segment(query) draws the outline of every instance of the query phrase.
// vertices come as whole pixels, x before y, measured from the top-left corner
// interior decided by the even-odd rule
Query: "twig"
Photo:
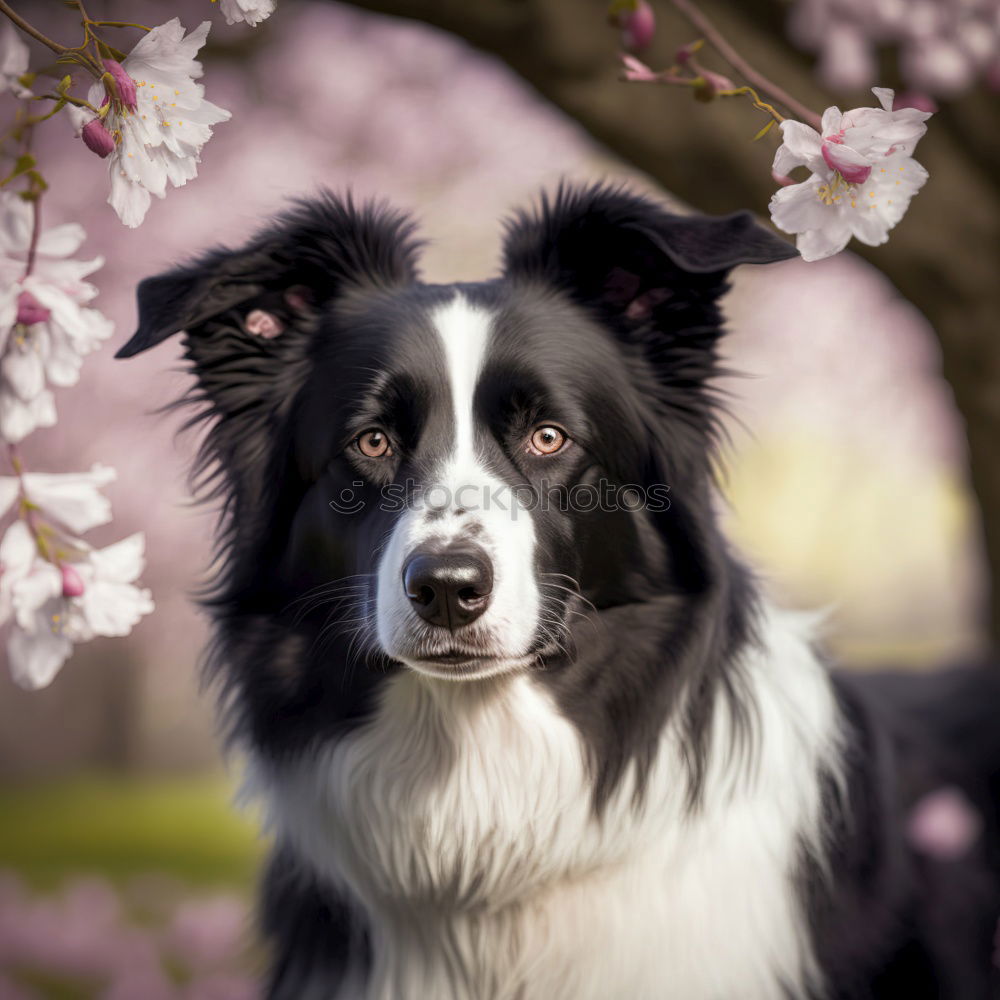
[[[26,33],[48,47],[54,52],[60,55],[66,54],[70,49],[50,39],[35,28],[16,13],[4,0],[0,0],[0,13],[4,14]]]
[[[751,66],[723,36],[691,0],[670,0],[675,7],[713,46],[732,67],[758,89],[771,95],[775,100],[784,105],[801,120],[813,126],[818,131],[821,126],[821,120],[819,116]]]
[[[30,203],[33,211],[32,226],[32,230],[26,258],[26,266],[24,276],[26,279],[31,274],[34,267],[38,244],[41,231],[41,226],[40,197],[34,197]]]
[[[144,25],[137,23],[124,21],[104,20],[98,20],[88,22],[100,27],[135,28],[142,30],[148,33],[152,30]]]

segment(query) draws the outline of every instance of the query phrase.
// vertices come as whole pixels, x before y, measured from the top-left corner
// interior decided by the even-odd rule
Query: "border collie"
[[[721,299],[732,267],[786,260],[796,252],[744,214],[678,216],[619,187],[565,188],[507,222],[501,276],[481,283],[423,284],[412,222],[387,207],[324,195],[300,202],[240,250],[218,249],[139,286],[139,330],[118,355],[127,358],[185,330],[197,417],[207,422],[200,481],[223,505],[219,575],[206,599],[216,626],[210,661],[231,742],[248,757],[251,790],[264,801],[274,844],[262,891],[261,924],[274,949],[267,995],[274,1000],[768,1000],[780,998],[987,998],[997,985],[991,959],[999,905],[996,808],[1000,759],[1000,671],[965,669],[924,678],[852,678],[830,673],[813,648],[810,618],[774,609],[720,534],[713,508]]]

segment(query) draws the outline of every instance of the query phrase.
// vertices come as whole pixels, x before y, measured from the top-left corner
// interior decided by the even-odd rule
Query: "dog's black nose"
[[[403,587],[417,615],[430,623],[453,630],[477,619],[488,608],[493,585],[493,575],[490,561],[485,552],[477,547],[461,547],[434,553],[416,551],[403,567]]]

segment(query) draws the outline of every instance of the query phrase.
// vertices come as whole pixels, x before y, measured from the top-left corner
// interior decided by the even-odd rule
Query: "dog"
[[[417,272],[421,244],[410,219],[386,206],[323,194],[299,202],[240,250],[218,249],[138,286],[139,331],[118,353],[128,358],[183,330],[195,386],[187,400],[206,429],[196,480],[222,507],[218,574],[205,598],[216,628],[207,668],[219,685],[227,739],[246,757],[249,793],[263,801],[273,844],[261,891],[260,925],[272,948],[267,994],[273,1000],[736,1000],[833,997],[974,1000],[995,995],[994,938],[1000,907],[997,847],[1000,671],[968,667],[925,677],[851,676],[832,671],[814,645],[814,619],[775,608],[721,534],[714,511],[721,300],[733,267],[787,261],[796,251],[745,214],[678,215],[620,186],[562,187],[506,222],[501,276],[480,283],[425,285]]]

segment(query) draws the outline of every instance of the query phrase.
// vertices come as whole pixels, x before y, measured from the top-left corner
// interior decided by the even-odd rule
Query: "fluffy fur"
[[[990,671],[963,670],[923,680],[831,676],[813,650],[808,620],[772,609],[719,533],[712,510],[720,299],[734,265],[784,260],[795,252],[743,214],[721,218],[673,215],[618,188],[564,189],[507,223],[502,276],[476,285],[430,286],[418,281],[412,224],[392,210],[325,195],[301,203],[241,250],[218,250],[139,287],[140,329],[119,354],[129,357],[184,329],[198,414],[210,424],[200,468],[223,507],[219,576],[206,600],[217,626],[209,669],[220,685],[228,734],[249,760],[249,791],[264,801],[275,847],[262,889],[261,924],[274,949],[267,994],[274,1000],[457,1000],[875,998],[987,998],[995,985],[990,952],[999,909],[996,817],[1000,680]],[[907,834],[910,810],[939,788],[959,790],[981,826],[947,858]],[[427,609],[445,593],[477,609],[467,622],[441,624]],[[538,429],[556,427],[567,443],[548,454],[533,445]],[[416,558],[435,568],[429,588],[407,582]]]

